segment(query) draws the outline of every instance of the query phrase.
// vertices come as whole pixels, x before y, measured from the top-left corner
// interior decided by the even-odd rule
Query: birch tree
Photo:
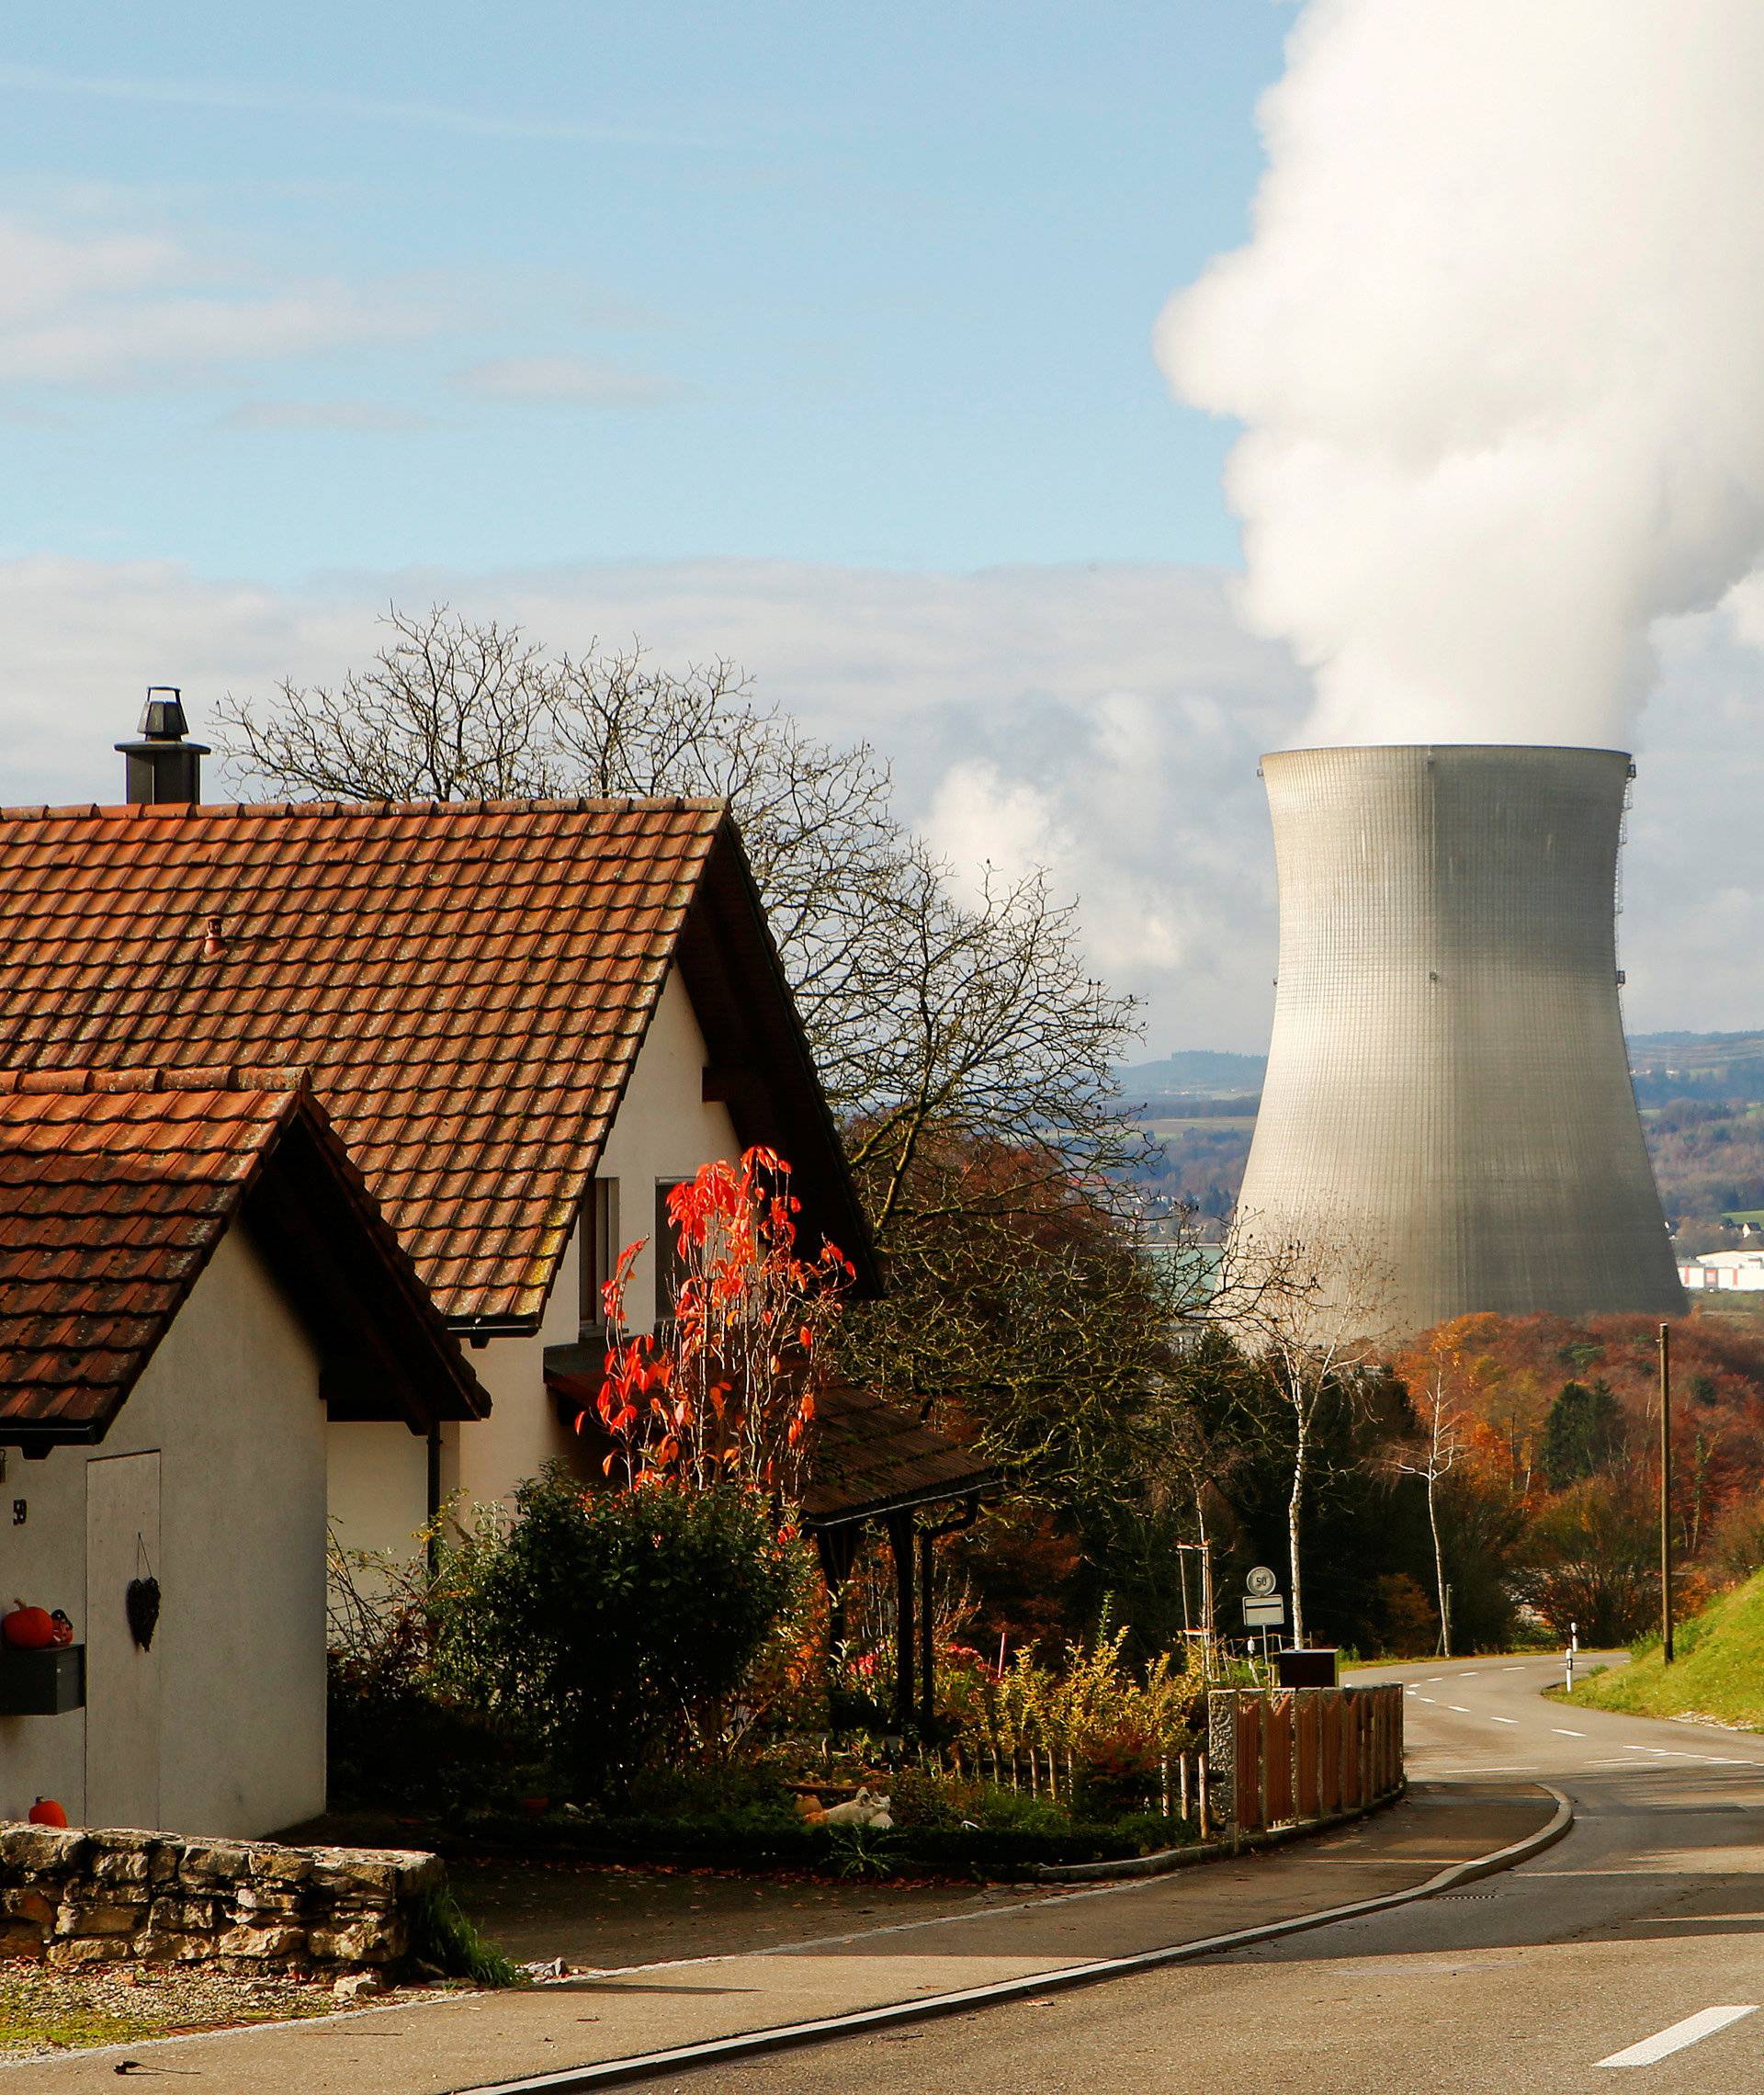
[[[1279,1243],[1258,1242],[1251,1217],[1240,1217],[1233,1233],[1245,1268],[1255,1276],[1252,1288],[1235,1313],[1247,1349],[1260,1358],[1277,1398],[1290,1440],[1286,1521],[1293,1644],[1305,1646],[1303,1542],[1307,1497],[1312,1489],[1320,1424],[1329,1407],[1339,1402],[1357,1409],[1365,1376],[1379,1358],[1380,1306],[1389,1285],[1386,1273],[1332,1217],[1299,1229]]]

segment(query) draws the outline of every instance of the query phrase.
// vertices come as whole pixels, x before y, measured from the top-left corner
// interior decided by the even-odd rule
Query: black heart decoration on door
[[[125,1591],[125,1611],[133,1641],[143,1651],[150,1648],[161,1611],[161,1589],[147,1559],[142,1537],[137,1534],[138,1559],[142,1572],[130,1581]]]

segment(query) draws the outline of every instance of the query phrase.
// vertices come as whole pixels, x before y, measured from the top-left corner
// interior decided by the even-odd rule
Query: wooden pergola
[[[837,1637],[843,1586],[854,1566],[865,1526],[877,1524],[888,1536],[895,1573],[897,1605],[895,1722],[904,1730],[915,1722],[928,1729],[933,1713],[934,1654],[932,1629],[932,1573],[935,1541],[973,1523],[981,1500],[1003,1489],[998,1473],[949,1436],[865,1389],[836,1384],[817,1392],[815,1438],[804,1505],[804,1527],[814,1537],[831,1602]]]

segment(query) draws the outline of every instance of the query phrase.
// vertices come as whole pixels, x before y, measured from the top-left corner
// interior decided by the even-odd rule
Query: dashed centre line
[[[1444,1705],[1456,1714],[1472,1714],[1469,1710],[1464,1705]]]
[[[1556,1727],[1551,1728],[1559,1735],[1578,1738],[1583,1738],[1587,1736],[1585,1733],[1566,1727]]]
[[[1519,1721],[1509,1717],[1495,1716],[1490,1720],[1499,1724],[1516,1726]]]
[[[1711,2007],[1680,2021],[1649,2037],[1596,2062],[1600,2067],[1625,2067],[1653,2065],[1757,2011],[1756,2004]]]

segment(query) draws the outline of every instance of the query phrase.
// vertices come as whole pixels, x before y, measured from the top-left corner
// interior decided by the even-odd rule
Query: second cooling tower
[[[1469,1311],[1679,1314],[1684,1302],[1629,1078],[1619,1002],[1614,930],[1617,858],[1630,764],[1624,753],[1591,749],[1442,745],[1297,750],[1262,760],[1275,839],[1280,903],[1279,975],[1267,1078],[1238,1208],[1238,1240],[1312,1257],[1332,1293],[1351,1267],[1370,1332],[1408,1333]]]

